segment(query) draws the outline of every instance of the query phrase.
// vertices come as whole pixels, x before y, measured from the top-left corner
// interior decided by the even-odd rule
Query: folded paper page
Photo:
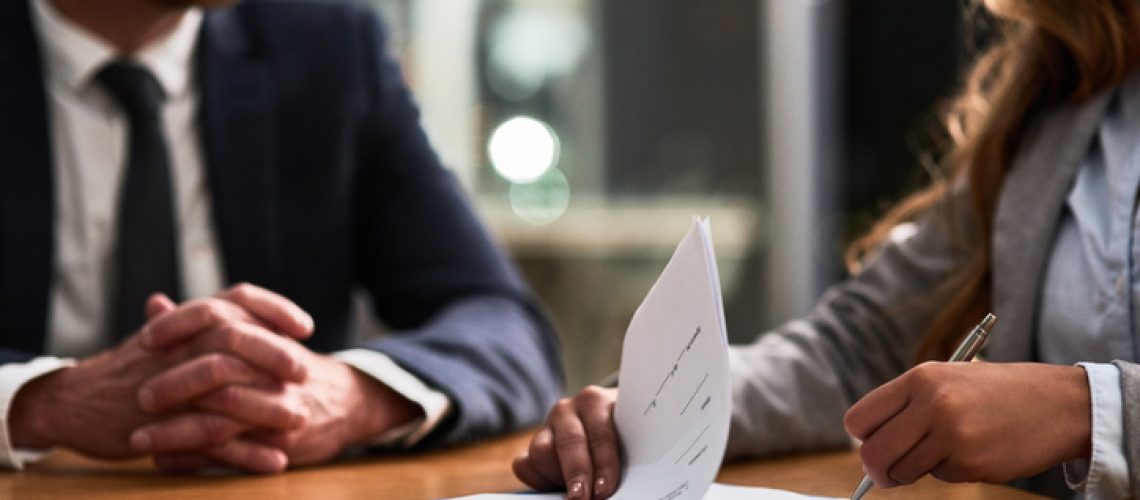
[[[823,497],[803,495],[782,490],[754,487],[733,486],[714,483],[709,488],[702,500],[836,500],[831,497]],[[485,494],[475,495],[455,500],[565,500],[565,493],[549,493],[541,494],[535,493],[533,494]]]
[[[765,499],[784,500],[812,498],[777,490],[713,485],[726,447],[731,413],[730,384],[727,357],[727,339],[719,281],[708,221],[699,218],[693,224],[631,320],[624,339],[619,376],[620,391],[615,411],[615,423],[621,439],[624,467],[621,485],[612,498],[624,500],[676,500]],[[540,500],[564,499],[564,494],[491,494],[465,498],[485,500],[525,499]]]
[[[730,415],[730,394],[726,336],[716,269],[707,220],[695,220],[692,228],[681,242],[659,278],[635,313],[625,335],[619,374],[620,396],[616,404],[615,419],[625,454],[623,479],[615,499],[698,500],[714,480],[726,447]]]

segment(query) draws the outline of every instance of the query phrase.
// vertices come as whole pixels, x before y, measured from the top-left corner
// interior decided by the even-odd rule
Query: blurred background
[[[808,310],[825,288],[843,277],[842,247],[903,194],[926,182],[918,160],[938,102],[953,90],[963,59],[963,0],[363,0],[381,11],[392,30],[393,46],[422,109],[424,125],[445,162],[460,177],[486,224],[512,254],[556,321],[563,345],[570,393],[616,370],[625,326],[696,214],[711,218],[731,342],[747,342],[764,330]]]

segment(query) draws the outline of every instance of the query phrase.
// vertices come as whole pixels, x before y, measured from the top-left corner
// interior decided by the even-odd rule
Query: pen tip
[[[991,329],[996,322],[997,319],[995,315],[989,312],[982,321],[981,325],[983,329],[987,330],[987,331]]]

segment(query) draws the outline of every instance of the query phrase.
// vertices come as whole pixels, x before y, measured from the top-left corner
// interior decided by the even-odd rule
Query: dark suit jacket
[[[498,251],[473,216],[451,174],[442,168],[419,125],[418,113],[394,63],[386,54],[384,31],[374,15],[362,7],[321,2],[252,0],[206,14],[195,61],[201,96],[200,122],[209,182],[228,280],[257,283],[291,298],[314,316],[318,330],[307,345],[324,352],[351,347],[350,296],[359,287],[370,294],[377,314],[396,333],[367,347],[376,349],[450,396],[456,412],[427,440],[428,444],[470,439],[537,422],[561,391],[560,364],[552,331],[504,255]],[[26,360],[44,350],[54,252],[52,152],[40,55],[26,0],[0,1],[0,363]]]

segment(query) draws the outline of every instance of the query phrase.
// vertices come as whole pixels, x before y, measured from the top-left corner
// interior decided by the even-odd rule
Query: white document
[[[664,270],[635,313],[625,335],[619,375],[620,395],[616,404],[615,419],[624,450],[622,482],[613,498],[648,500],[699,500],[714,480],[726,447],[730,415],[730,392],[726,336],[720,288],[707,220],[695,220],[692,228],[680,243]]]
[[[754,499],[785,500],[813,498],[778,490],[713,484],[726,448],[731,412],[731,392],[727,356],[727,339],[720,286],[708,221],[699,218],[688,232],[631,320],[624,339],[619,379],[620,392],[615,411],[615,422],[621,438],[624,455],[621,485],[612,498],[623,500],[733,500]],[[494,494],[463,497],[474,500],[553,500],[565,498],[560,494]]]
[[[826,497],[807,496],[782,490],[765,488],[736,486],[714,483],[709,488],[702,500],[808,500],[812,499],[843,500]],[[527,494],[485,494],[475,495],[455,500],[564,500],[566,494],[560,493]]]

